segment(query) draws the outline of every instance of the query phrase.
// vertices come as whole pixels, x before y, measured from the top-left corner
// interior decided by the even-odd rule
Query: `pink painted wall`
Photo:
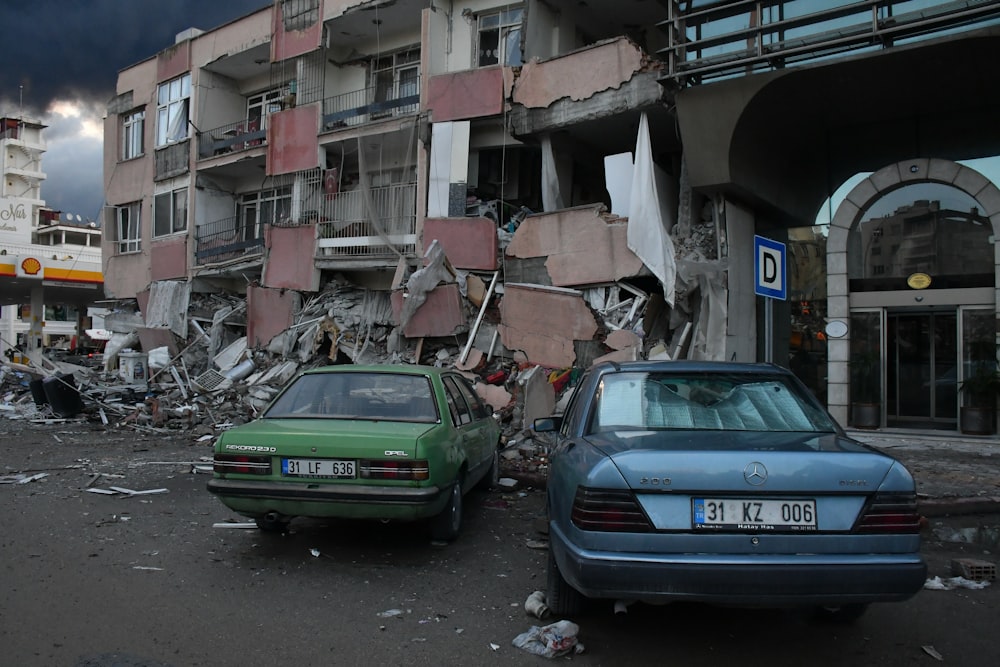
[[[320,109],[318,104],[311,104],[306,106],[293,108],[275,113],[269,116],[267,131],[267,175],[287,174],[319,167],[318,133]]]
[[[313,260],[316,253],[316,225],[305,225],[290,227],[279,227],[268,225],[265,228],[265,245],[267,256],[264,264],[263,281],[264,286],[270,288],[285,288],[306,291],[319,291],[320,273]]]
[[[429,247],[433,240],[438,240],[448,259],[454,267],[467,270],[496,270],[498,266],[498,251],[497,224],[487,218],[428,218],[423,221],[423,247]]]
[[[293,325],[293,316],[296,303],[295,293],[282,289],[271,289],[252,284],[247,287],[247,348],[258,349],[267,346],[273,337]]]
[[[407,338],[450,336],[464,329],[468,324],[464,316],[458,284],[451,283],[437,286],[427,294],[427,299],[414,313],[403,332]],[[399,322],[403,301],[403,292],[395,289],[390,296],[395,321]]]
[[[432,112],[432,122],[440,122],[498,115],[503,112],[505,96],[509,88],[509,82],[505,81],[509,69],[501,67],[490,67],[433,76],[428,83],[427,106]]]
[[[618,88],[636,73],[652,63],[635,43],[625,37],[621,37],[574,51],[563,56],[544,61],[532,61],[524,64],[513,91],[513,101],[530,108],[544,108],[559,99],[567,97],[575,101],[587,99],[599,92]]]
[[[638,275],[643,271],[643,262],[627,247],[627,220],[607,213],[603,205],[567,209],[528,216],[519,226],[506,250],[506,256],[521,258],[546,257],[546,268],[554,285],[566,287],[588,285],[611,282]]]
[[[574,340],[592,340],[597,331],[597,321],[580,292],[544,286],[508,283],[500,305],[501,323],[498,328],[501,340],[506,348],[513,351],[522,350],[530,362],[552,368],[565,368],[575,364]]]
[[[157,68],[157,82],[162,82],[171,79],[189,71],[191,67],[191,41],[187,40],[169,47],[158,53],[156,58]],[[147,113],[147,123],[152,123],[155,119],[155,109],[153,113]]]
[[[290,58],[303,55],[317,49],[321,44],[323,31],[322,21],[318,20],[302,30],[285,31],[282,13],[283,3],[274,3],[272,17],[272,30],[273,38],[271,44],[271,62],[278,62]],[[317,16],[323,16],[322,6]]]
[[[186,277],[188,255],[187,250],[187,236],[178,236],[152,242],[150,257],[152,281]]]

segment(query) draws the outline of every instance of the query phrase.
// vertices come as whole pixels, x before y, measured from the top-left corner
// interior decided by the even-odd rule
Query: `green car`
[[[460,533],[463,495],[472,487],[487,488],[496,482],[500,428],[489,407],[483,403],[465,377],[452,370],[412,365],[336,365],[305,371],[284,387],[258,419],[223,433],[214,446],[214,475],[207,488],[233,511],[254,519],[261,530],[283,531],[293,517],[419,521],[428,519],[432,540],[451,541]]]

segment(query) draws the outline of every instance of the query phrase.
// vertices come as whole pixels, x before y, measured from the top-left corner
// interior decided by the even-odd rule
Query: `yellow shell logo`
[[[29,275],[36,275],[41,269],[41,263],[36,258],[30,257],[22,261],[21,267],[24,272]]]

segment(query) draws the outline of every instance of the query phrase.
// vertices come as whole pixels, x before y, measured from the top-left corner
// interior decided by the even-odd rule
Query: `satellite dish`
[[[76,214],[76,219],[78,222],[82,222],[82,218],[80,214]]]
[[[72,221],[73,217],[73,213],[64,213],[63,218],[67,221]]]

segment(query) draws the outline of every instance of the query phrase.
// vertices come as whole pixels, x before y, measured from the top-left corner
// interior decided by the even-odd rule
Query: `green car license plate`
[[[748,530],[788,530],[801,531],[816,530],[816,514],[815,499],[710,498],[695,498],[692,505],[693,509],[692,523],[694,528]]]
[[[317,459],[297,459],[282,458],[282,476],[334,479],[356,479],[356,461],[352,460]]]

